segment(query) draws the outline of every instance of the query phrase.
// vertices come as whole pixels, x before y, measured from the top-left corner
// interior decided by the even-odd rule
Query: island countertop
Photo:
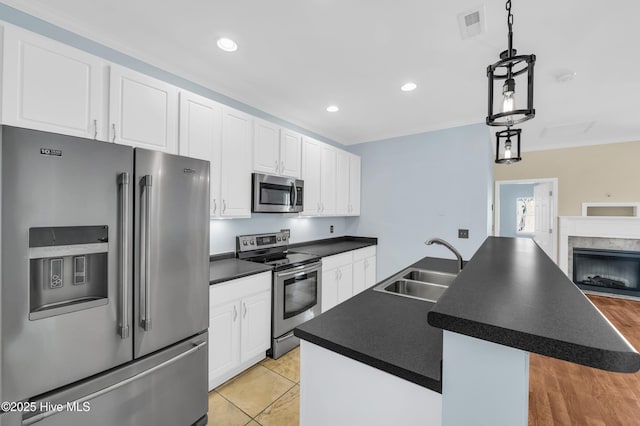
[[[442,388],[441,375],[442,345],[442,330],[427,325],[427,314],[435,305],[429,302],[378,292],[370,288],[296,328],[294,333],[298,337],[322,347],[440,393]],[[426,257],[410,266],[447,272],[457,272],[457,264],[455,260]]]
[[[556,265],[533,240],[527,239],[488,237],[456,279],[449,287],[428,314],[428,323],[432,326],[507,346],[575,363],[610,371],[631,373],[640,370],[640,355]]]

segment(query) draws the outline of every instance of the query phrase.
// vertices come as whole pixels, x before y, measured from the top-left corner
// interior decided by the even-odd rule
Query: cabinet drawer
[[[210,302],[211,306],[217,306],[235,300],[247,297],[254,294],[264,291],[271,291],[271,285],[272,273],[267,271],[254,275],[229,281],[224,283],[213,285],[210,289]]]
[[[376,246],[374,245],[375,246],[371,246],[359,249],[353,251],[353,262],[356,262],[363,259],[368,257],[375,256],[376,254]]]
[[[333,269],[349,264],[353,263],[353,251],[348,252],[322,258],[322,267],[323,271]]]

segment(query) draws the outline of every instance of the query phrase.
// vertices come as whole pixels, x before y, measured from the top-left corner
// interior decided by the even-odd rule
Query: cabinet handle
[[[243,318],[246,318],[247,313],[247,309],[246,302],[243,302]]]
[[[284,173],[285,166],[284,162],[281,162],[281,168],[280,172],[283,173]]]
[[[98,131],[97,124],[97,120],[95,119],[93,120],[94,128],[94,140],[97,139]]]
[[[222,213],[225,213],[227,208],[226,204],[226,200],[223,199],[223,206]]]
[[[336,275],[335,273],[336,277],[336,281],[339,281],[339,269],[336,269]]]
[[[217,205],[216,200],[215,198],[212,199],[213,203],[213,213],[215,214],[217,209]]]
[[[320,204],[318,201],[317,206],[317,212],[320,212]]]
[[[237,318],[237,308],[234,304],[234,312],[233,321],[235,322]]]
[[[112,127],[113,135],[112,142],[114,142],[115,144],[116,138],[116,130],[115,123],[112,123]]]
[[[278,172],[279,172],[279,167],[280,169],[279,162],[278,160],[277,160],[275,160],[275,171]]]
[[[324,212],[324,205],[321,201],[321,212]]]

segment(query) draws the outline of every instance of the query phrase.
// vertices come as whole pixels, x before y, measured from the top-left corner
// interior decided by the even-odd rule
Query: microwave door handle
[[[292,200],[292,209],[296,209],[295,208],[297,204],[297,189],[295,185],[295,182],[292,182],[291,185],[291,190],[293,194],[291,198]]]
[[[120,261],[121,307],[121,316],[119,329],[119,333],[122,339],[127,339],[129,336],[128,311],[128,291],[127,287],[128,279],[128,256],[129,210],[129,192],[130,174],[125,172],[120,174],[119,179],[119,184],[121,188],[121,229],[120,242],[121,246],[120,253],[121,257]]]
[[[141,289],[144,288],[144,311],[144,315],[141,319],[141,325],[144,331],[151,331],[151,302],[150,298],[151,288],[150,271],[151,273],[150,258],[151,240],[150,236],[151,206],[152,201],[151,197],[152,177],[151,175],[145,175],[143,179],[143,185],[145,193],[145,208],[144,223],[143,227],[145,235],[143,245],[144,243],[144,267],[140,270],[144,270],[145,276]]]

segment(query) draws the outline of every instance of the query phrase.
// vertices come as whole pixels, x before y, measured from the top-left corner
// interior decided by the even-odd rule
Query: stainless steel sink
[[[392,294],[427,301],[435,303],[446,290],[451,282],[456,278],[457,274],[414,268],[408,268],[395,275],[377,286],[373,290]]]

